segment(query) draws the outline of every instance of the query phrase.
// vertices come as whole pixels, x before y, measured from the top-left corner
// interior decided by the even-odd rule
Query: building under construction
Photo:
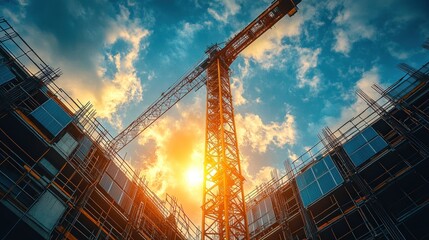
[[[53,81],[61,75],[60,70],[50,68],[13,29],[5,20],[0,20],[0,237],[4,239],[201,239],[200,230],[191,222],[175,199],[167,195],[166,200],[161,200],[151,191],[126,162],[108,146],[114,137],[95,119],[95,113],[90,104],[83,104],[71,98]],[[408,73],[388,89],[376,85],[372,87],[382,96],[374,100],[360,90],[356,92],[368,104],[368,108],[335,131],[325,128],[318,144],[294,161],[285,163],[286,174],[266,183],[246,196],[248,230],[251,239],[428,239],[429,235],[426,225],[429,221],[429,92],[428,83],[429,63],[417,70],[405,64],[399,66]]]
[[[285,161],[286,175],[275,178],[256,189],[246,196],[248,222],[251,239],[411,239],[429,239],[429,106],[429,62],[418,70],[404,63],[398,66],[407,73],[389,88],[385,89],[378,85],[371,86],[379,95],[379,99],[373,99],[361,90],[356,91],[359,97],[366,102],[368,107],[361,113],[348,121],[337,130],[332,132],[329,128],[323,129],[319,142],[307,152],[291,162]],[[423,47],[429,49],[429,39]]]
[[[82,104],[73,100],[53,82],[60,74],[60,70],[50,68],[13,29],[3,18],[0,22],[0,220],[0,239],[200,239],[200,231],[187,217],[175,198],[168,196],[162,201],[152,192],[125,161],[115,152],[108,151],[106,145],[112,138],[109,133],[95,118],[90,104]]]

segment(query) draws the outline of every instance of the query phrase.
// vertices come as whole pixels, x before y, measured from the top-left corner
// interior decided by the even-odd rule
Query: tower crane
[[[196,90],[205,85],[207,89],[206,110],[206,125],[205,148],[203,192],[202,215],[202,239],[245,239],[249,238],[243,187],[244,178],[241,172],[232,99],[229,76],[229,67],[238,55],[242,51],[283,17],[287,15],[292,16],[297,10],[297,4],[302,0],[274,0],[270,6],[248,25],[225,44],[223,48],[216,44],[206,50],[207,58],[198,63],[195,68],[186,74],[164,93],[135,120],[112,140],[109,144],[110,151],[118,152],[135,138],[191,91]]]

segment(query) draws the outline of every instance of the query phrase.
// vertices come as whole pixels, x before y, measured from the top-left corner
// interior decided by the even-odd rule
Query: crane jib
[[[178,81],[158,98],[154,103],[126,128],[121,132],[110,142],[109,147],[113,152],[117,152],[133,140],[175,104],[194,89],[197,90],[205,84],[206,78],[201,76],[207,69],[210,65],[212,60],[217,58],[221,59],[223,63],[229,66],[243,50],[269,29],[283,17],[286,15],[292,16],[297,10],[297,5],[302,0],[276,0],[268,8],[229,41],[225,45],[221,50],[217,44],[205,52],[210,56],[201,62],[191,71],[184,77]]]

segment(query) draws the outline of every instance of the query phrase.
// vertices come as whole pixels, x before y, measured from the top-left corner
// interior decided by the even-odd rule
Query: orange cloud
[[[156,194],[162,198],[165,193],[172,195],[177,197],[180,204],[184,207],[185,211],[195,224],[199,225],[201,220],[201,213],[200,209],[202,197],[202,181],[204,154],[205,132],[205,105],[200,98],[196,98],[195,102],[189,105],[176,104],[165,117],[164,116],[142,134],[138,140],[139,144],[148,146],[153,143],[155,154],[147,161],[141,161],[137,169],[141,169],[141,173],[147,181],[149,186]]]
[[[141,170],[141,175],[145,177],[149,186],[161,199],[165,193],[176,196],[191,219],[199,226],[201,219],[202,182],[196,183],[190,183],[190,178],[200,181],[203,173],[205,134],[205,97],[200,96],[195,98],[195,102],[187,105],[178,104],[139,137],[138,143],[144,147],[153,146],[154,155],[144,156],[136,168]],[[283,122],[276,122],[264,123],[258,115],[254,114],[236,114],[237,133],[239,146],[251,146],[255,151],[264,152],[271,143],[281,148],[286,144],[293,144],[295,140],[294,117],[290,114],[286,114]],[[243,174],[246,179],[245,188],[248,192],[261,183],[270,179],[270,172],[275,168],[268,166],[261,166],[259,172],[252,176],[248,171],[250,159],[241,152],[241,162]]]

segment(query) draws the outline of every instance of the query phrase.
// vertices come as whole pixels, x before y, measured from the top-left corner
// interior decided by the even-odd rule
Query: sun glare
[[[202,186],[203,178],[203,169],[200,169],[196,167],[189,167],[185,174],[187,184],[192,187]]]

